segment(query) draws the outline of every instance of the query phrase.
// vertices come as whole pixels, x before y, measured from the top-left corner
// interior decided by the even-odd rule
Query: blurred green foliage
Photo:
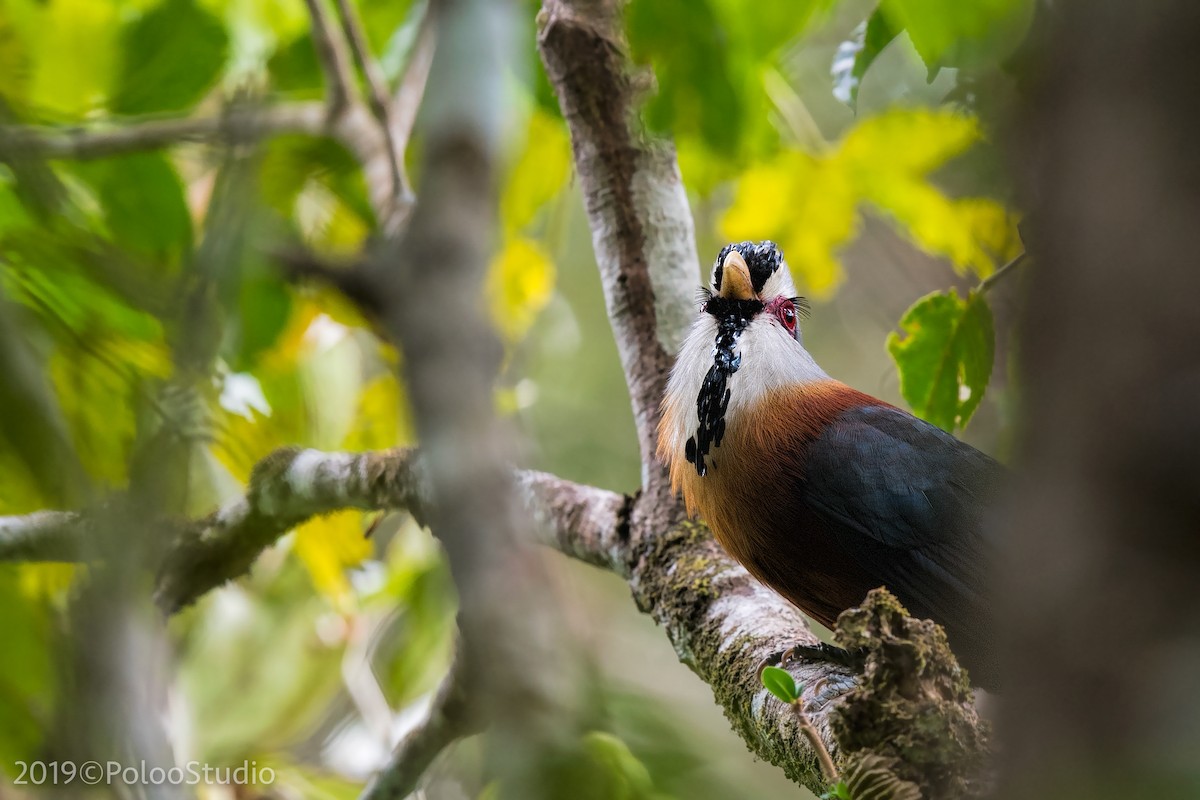
[[[86,161],[42,161],[0,152],[0,367],[0,515],[79,505],[127,488],[154,436],[171,431],[186,450],[185,509],[197,515],[241,493],[255,463],[283,444],[355,450],[413,444],[413,427],[395,368],[400,357],[346,301],[325,289],[284,282],[268,254],[294,242],[338,258],[358,254],[377,231],[362,172],[353,156],[333,140],[283,134],[234,159],[212,147],[190,145]],[[802,290],[833,309],[845,278],[843,262],[870,214],[881,215],[910,245],[950,266],[966,290],[1021,250],[1005,188],[959,165],[994,154],[973,106],[934,93],[998,75],[1028,26],[1031,0],[886,0],[882,1],[632,0],[625,19],[633,57],[655,70],[657,89],[643,110],[646,127],[675,139],[705,261],[725,238],[773,238],[780,242]],[[303,796],[351,797],[402,729],[384,727],[425,703],[448,662],[453,633],[454,593],[435,544],[410,521],[348,512],[312,520],[289,535],[239,584],[218,591],[170,623],[190,758],[235,764],[250,757],[277,767],[285,784]],[[582,479],[631,490],[637,479],[630,418],[571,177],[570,140],[530,46],[503,99],[512,116],[499,189],[500,223],[484,298],[506,346],[505,372],[495,400],[533,440],[527,461]],[[0,123],[118,128],[135,115],[219,115],[232,105],[320,98],[324,91],[302,0],[0,0]],[[563,773],[612,798],[758,796],[756,779],[714,767],[716,747],[654,690],[654,675],[635,690],[597,680],[598,710],[573,746]],[[0,667],[0,767],[40,753],[51,733],[63,644],[64,604],[87,571],[63,565],[0,565],[0,613],[6,637]],[[901,393],[913,410],[949,430],[964,426],[981,401],[993,370],[993,322],[983,293],[949,291],[918,298],[886,345],[898,365]],[[368,38],[393,83],[407,65],[426,3],[357,0]],[[619,591],[617,617],[633,615]]]

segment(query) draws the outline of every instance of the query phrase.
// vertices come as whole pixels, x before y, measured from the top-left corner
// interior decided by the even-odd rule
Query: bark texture
[[[681,503],[671,495],[666,470],[654,457],[660,406],[671,364],[691,317],[691,301],[699,276],[692,220],[672,146],[667,142],[645,140],[638,132],[634,113],[637,91],[624,50],[619,4],[610,0],[575,2],[547,0],[540,15],[539,50],[570,131],[576,169],[583,192],[609,315],[630,392],[643,467],[643,492],[651,498],[635,508],[634,537],[643,524],[659,530],[683,517]]]

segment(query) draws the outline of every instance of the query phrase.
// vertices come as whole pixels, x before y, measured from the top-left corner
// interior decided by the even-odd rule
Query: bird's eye
[[[777,316],[781,323],[789,332],[794,334],[796,327],[796,314],[794,304],[790,301],[783,301],[779,306],[776,311]]]

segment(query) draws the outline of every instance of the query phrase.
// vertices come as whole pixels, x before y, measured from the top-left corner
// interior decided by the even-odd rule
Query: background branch
[[[357,94],[355,79],[345,41],[335,25],[331,20],[322,0],[305,0],[311,22],[311,33],[314,46],[326,83],[327,92],[326,101],[330,116],[335,118],[356,98]]]
[[[372,55],[354,5],[348,0],[336,0],[343,31],[348,42],[356,64],[363,75],[368,90],[367,97],[368,104],[380,127],[386,140],[393,180],[392,193],[397,196],[406,195],[410,191],[403,165],[403,147],[398,147],[391,124],[391,101],[387,87],[386,79],[378,62]]]
[[[54,159],[88,160],[170,147],[190,142],[232,146],[255,142],[271,136],[290,134],[333,137],[346,147],[363,167],[369,199],[381,225],[394,231],[406,214],[412,198],[394,192],[391,149],[384,130],[361,103],[351,103],[335,116],[330,115],[326,103],[312,102],[259,105],[240,102],[232,104],[220,115],[172,118],[134,118],[83,128],[14,125],[0,126],[0,158],[5,160]]]
[[[443,546],[458,595],[459,659],[472,684],[472,723],[489,729],[489,779],[502,779],[514,794],[538,772],[537,764],[562,741],[572,714],[562,708],[563,649],[553,607],[539,600],[547,592],[544,566],[522,535],[527,528],[507,464],[512,441],[495,416],[493,396],[502,348],[481,306],[461,299],[482,297],[498,211],[494,182],[502,128],[497,102],[511,58],[512,6],[487,0],[441,0],[431,6],[441,37],[429,73],[430,92],[422,110],[422,191],[401,236],[388,239],[367,267],[378,293],[381,327],[404,350],[403,371],[430,484],[427,522]],[[380,787],[393,783],[386,769],[376,779]]]
[[[334,128],[327,117],[326,105],[318,101],[270,106],[237,105],[219,116],[171,118],[133,118],[91,127],[58,128],[46,126],[0,126],[0,151],[11,157],[87,160],[167,147],[190,142],[212,143],[232,145],[255,141],[273,135],[295,133],[317,136],[332,133]]]
[[[1195,601],[1200,559],[1200,466],[1195,449],[1200,437],[1200,316],[1195,312],[1200,279],[1195,263],[1200,244],[1200,181],[1194,142],[1200,123],[1200,108],[1180,98],[1195,96],[1197,73],[1186,66],[1200,44],[1200,5],[1182,0],[1143,4],[1070,0],[1050,5],[1043,45],[1021,72],[1032,76],[1029,101],[1011,127],[1014,169],[1021,178],[1036,268],[1029,271],[1021,335],[1020,449],[1024,466],[1004,524],[1006,645],[1008,687],[1000,721],[1005,732],[1006,797],[1190,797],[1200,791],[1196,758],[1200,744],[1195,676],[1200,673],[1200,606]]]
[[[393,139],[402,152],[410,139],[425,92],[436,43],[436,21],[433,14],[427,10],[421,21],[411,56],[393,97],[391,121]]]
[[[73,562],[82,558],[81,541],[86,523],[80,515],[73,512],[39,511],[27,515],[0,517],[0,561],[54,561]]]
[[[455,659],[448,673],[443,679],[432,701],[428,715],[400,741],[387,763],[365,787],[359,800],[401,800],[410,796],[437,757],[456,741],[482,731],[479,718],[471,712],[470,682],[464,670],[461,652],[456,652]]]

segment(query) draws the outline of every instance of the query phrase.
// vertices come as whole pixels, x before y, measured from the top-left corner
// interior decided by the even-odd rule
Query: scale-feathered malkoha
[[[983,518],[1005,473],[997,462],[935,426],[827,376],[803,346],[797,319],[806,306],[795,290],[779,249],[772,242],[744,242],[724,247],[714,265],[711,290],[703,290],[700,311],[687,336],[670,377],[659,434],[659,452],[690,511],[701,515],[725,549],[756,577],[830,628],[843,610],[860,604],[870,589],[885,585],[916,617],[932,619],[944,626],[953,649],[977,686],[996,687],[992,613],[985,589],[993,556]]]

